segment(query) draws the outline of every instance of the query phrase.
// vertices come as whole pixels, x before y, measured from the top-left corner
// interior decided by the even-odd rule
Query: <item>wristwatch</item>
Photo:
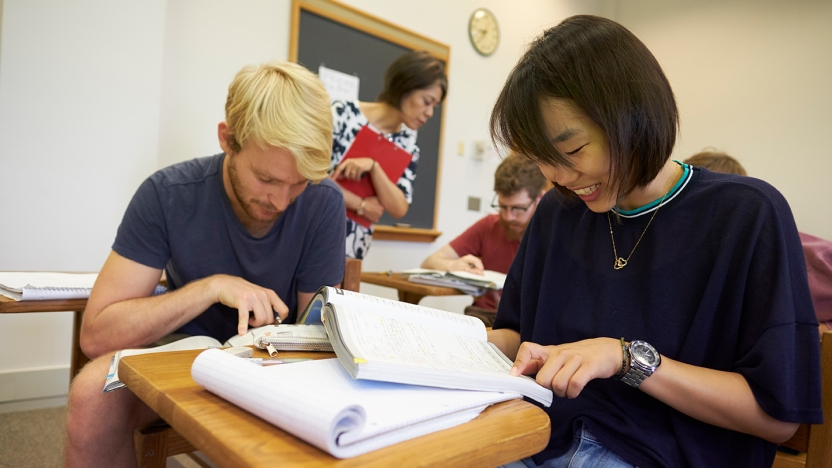
[[[654,347],[644,341],[636,340],[629,343],[628,352],[630,358],[628,371],[622,376],[621,380],[631,386],[636,388],[648,377],[656,370],[661,363],[661,357]]]
[[[359,216],[363,216],[364,212],[365,205],[366,203],[365,199],[362,199],[360,204],[356,210],[356,212]]]

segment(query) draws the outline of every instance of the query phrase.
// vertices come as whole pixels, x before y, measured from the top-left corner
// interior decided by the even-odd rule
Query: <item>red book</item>
[[[342,161],[352,158],[368,157],[374,159],[382,168],[389,179],[396,183],[412,160],[412,155],[370,128],[365,125],[358,133],[352,144],[344,156]],[[344,188],[363,198],[375,196],[376,193],[369,175],[365,174],[360,180],[339,179],[337,182]],[[362,216],[358,215],[355,211],[347,209],[346,213],[349,218],[365,227],[369,227],[372,223]]]

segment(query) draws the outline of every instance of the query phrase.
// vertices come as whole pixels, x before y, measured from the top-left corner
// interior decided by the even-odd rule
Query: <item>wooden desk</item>
[[[398,296],[400,301],[414,304],[418,304],[421,299],[427,296],[467,295],[466,293],[454,288],[421,284],[408,281],[408,275],[404,275],[400,273],[374,272],[361,272],[361,282],[398,289]]]
[[[491,406],[471,422],[384,448],[358,457],[343,460],[335,458],[202,388],[191,379],[190,368],[200,350],[193,350],[123,357],[119,365],[119,378],[138,396],[193,445],[220,467],[333,466],[345,467],[360,466],[495,466],[537,453],[548,444],[550,430],[549,417],[539,408],[522,400],[514,400]],[[303,353],[281,352],[281,357],[334,357],[332,353]],[[255,357],[266,357],[266,352],[255,349]]]
[[[89,361],[86,355],[81,351],[79,337],[83,314],[87,303],[87,299],[46,300],[38,301],[15,301],[4,296],[0,296],[0,313],[22,313],[45,312],[63,312],[65,311],[74,312],[74,319],[72,333],[72,351],[70,367],[70,381],[80,368]]]

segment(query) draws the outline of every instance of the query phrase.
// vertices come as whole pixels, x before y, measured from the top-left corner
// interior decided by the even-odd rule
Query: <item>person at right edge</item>
[[[799,233],[805,259],[810,291],[816,316],[819,322],[819,336],[832,328],[832,242],[803,232]],[[723,152],[705,149],[683,161],[687,164],[704,168],[710,171],[747,176],[745,168],[734,158]]]
[[[347,208],[375,224],[386,210],[396,219],[403,217],[407,212],[413,199],[413,187],[420,154],[417,144],[417,130],[433,116],[434,110],[444,99],[447,93],[448,84],[444,62],[424,51],[413,51],[400,56],[385,71],[382,90],[376,102],[334,100],[331,105],[333,124],[333,135],[330,178],[337,182],[343,179],[358,180],[365,176],[370,177],[376,196],[362,198],[339,184]],[[344,158],[359,131],[367,125],[413,156],[398,181],[391,181],[380,165],[369,157]],[[363,259],[372,244],[373,226],[366,227],[347,217],[346,222],[346,257]]]
[[[492,136],[507,148],[537,161],[544,175],[556,185],[540,202],[511,266],[489,340],[515,361],[510,373],[530,375],[558,396],[548,409],[552,427],[548,447],[530,458],[509,464],[521,467],[764,467],[772,465],[777,444],[790,438],[801,424],[822,422],[819,343],[800,240],[785,197],[764,181],[708,172],[670,159],[678,128],[678,112],[671,87],[655,57],[633,33],[611,20],[588,15],[568,18],[536,39],[510,74],[491,115]]]

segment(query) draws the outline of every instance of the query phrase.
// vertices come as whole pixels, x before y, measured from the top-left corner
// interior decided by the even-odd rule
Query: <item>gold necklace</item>
[[[641,234],[635,245],[626,259],[618,256],[615,244],[609,211],[607,212],[607,216],[615,259],[614,264],[614,269],[617,270],[623,269],[627,264],[630,258],[636,249],[658,211],[663,204],[666,198],[676,181],[676,174],[679,167],[677,164],[677,167],[674,171],[674,175],[671,179],[671,182],[668,188],[647,224],[647,225]]]

